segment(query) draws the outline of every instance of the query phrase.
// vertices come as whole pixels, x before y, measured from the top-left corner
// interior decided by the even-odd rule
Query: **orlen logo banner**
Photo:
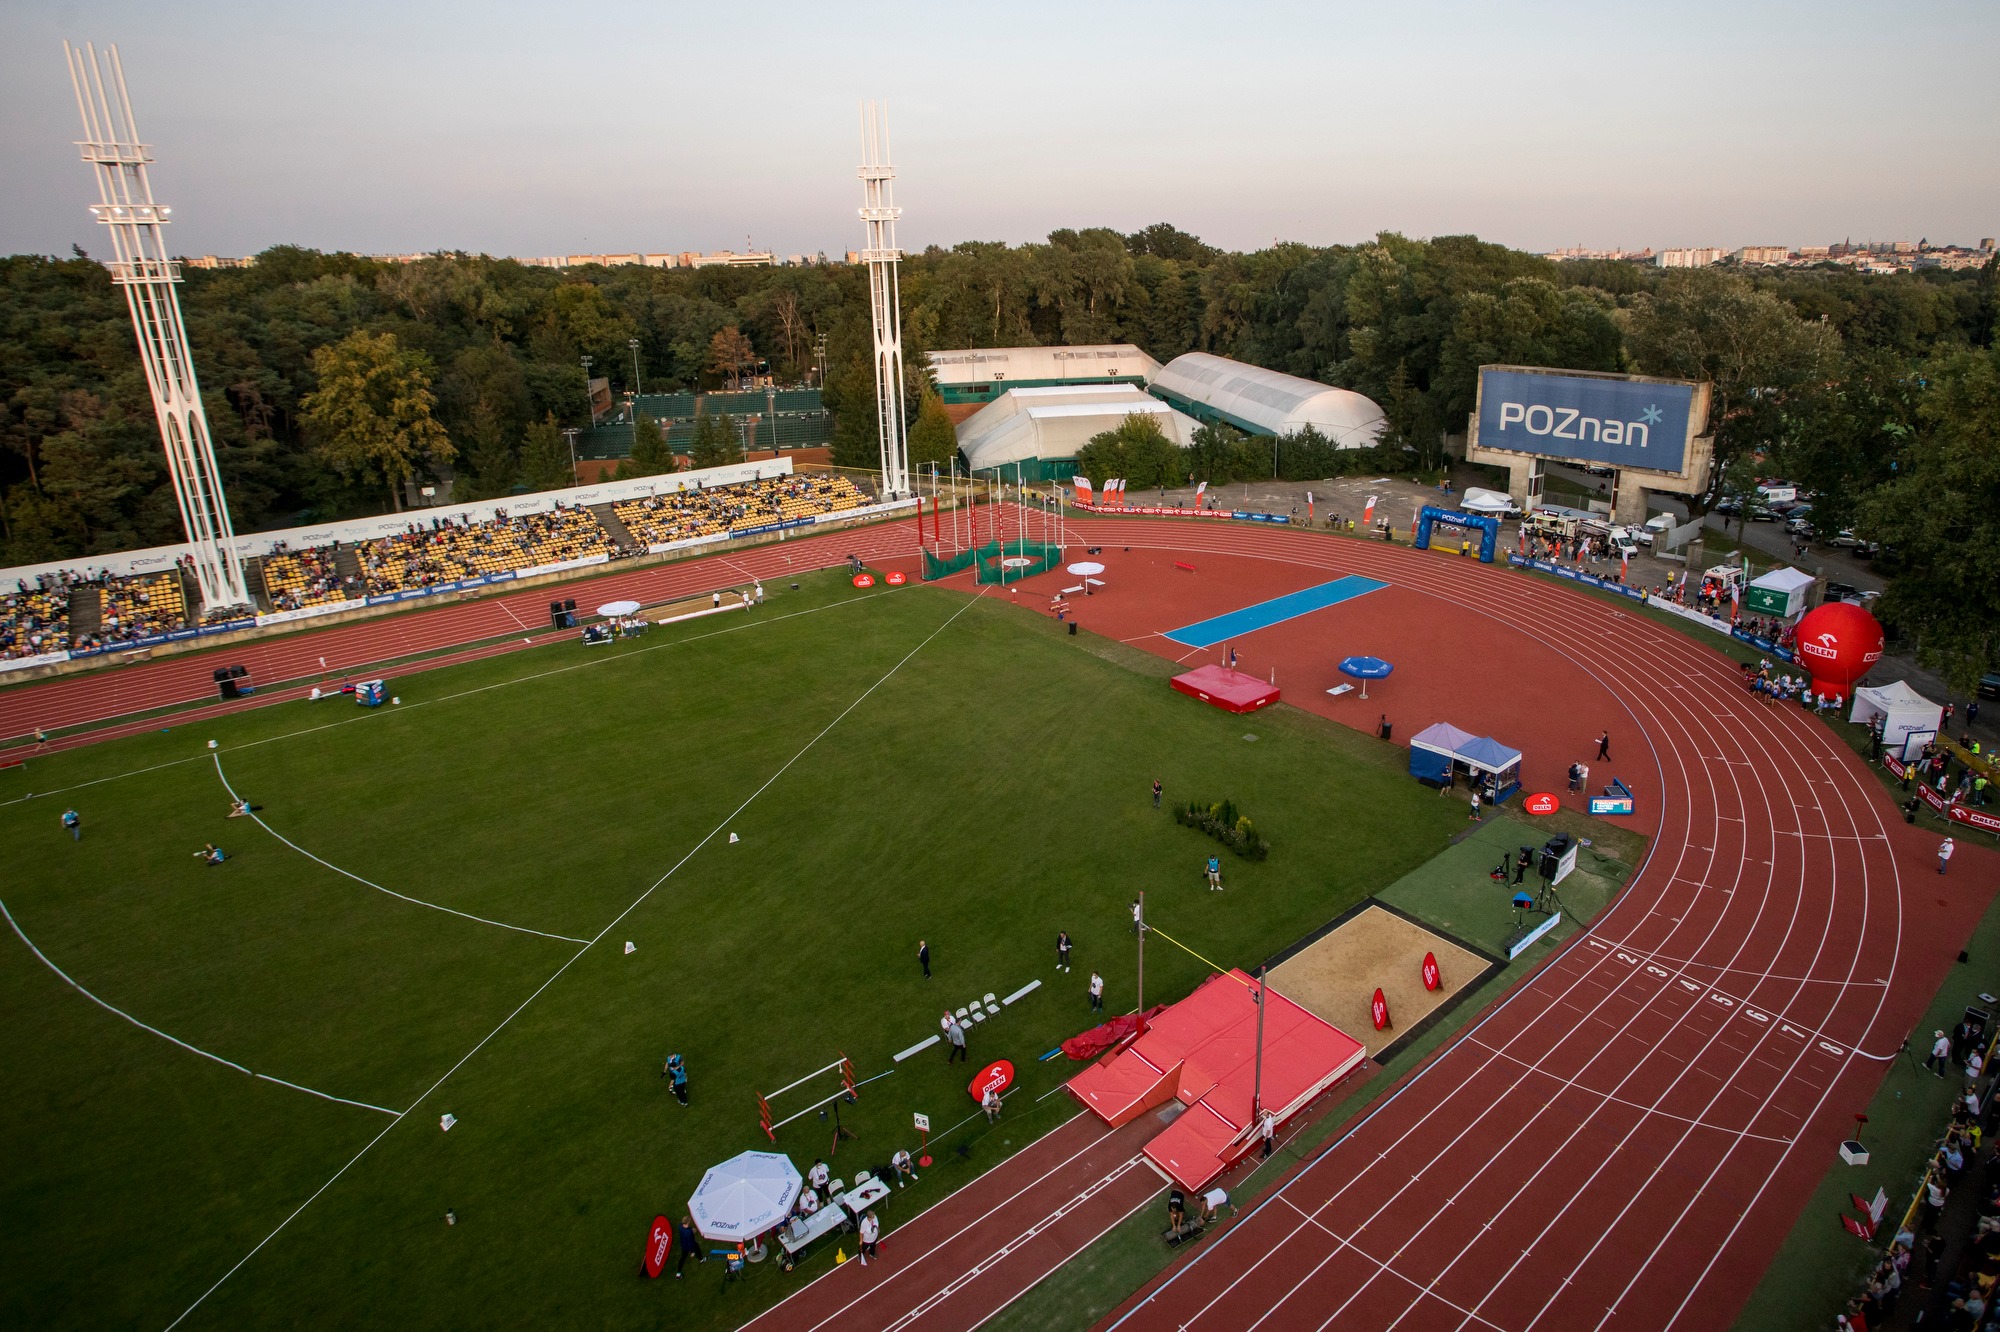
[[[974,1101],[982,1101],[988,1089],[1003,1093],[1015,1082],[1015,1069],[1010,1060],[998,1060],[982,1069],[973,1079],[967,1088]]]
[[[1532,373],[1482,366],[1478,407],[1478,444],[1488,448],[1547,455],[1606,465],[1679,473],[1684,466],[1696,385],[1647,382],[1573,375]]]

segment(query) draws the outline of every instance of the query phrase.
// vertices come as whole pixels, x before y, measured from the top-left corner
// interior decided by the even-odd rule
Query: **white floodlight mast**
[[[864,205],[859,213],[865,224],[866,242],[860,257],[868,268],[872,315],[874,363],[881,459],[881,487],[884,498],[898,498],[911,493],[905,423],[898,267],[901,251],[896,247],[894,222],[901,212],[893,203],[894,168],[889,162],[885,110],[879,102],[862,103],[863,161],[857,173],[864,184]]]
[[[175,286],[182,276],[168,253],[163,231],[172,211],[153,200],[146,168],[152,159],[139,137],[116,45],[109,46],[101,59],[90,43],[77,50],[63,43],[85,137],[77,143],[84,161],[95,165],[101,201],[89,209],[111,236],[114,258],[107,265],[114,283],[124,288],[201,594],[207,608],[250,605]]]

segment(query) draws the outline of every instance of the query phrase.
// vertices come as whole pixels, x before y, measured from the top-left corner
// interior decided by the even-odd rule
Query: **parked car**
[[[1654,544],[1655,532],[1645,527],[1632,527],[1618,526],[1612,528],[1612,538],[1615,544],[1622,539],[1640,547],[1649,547]]]
[[[1786,519],[1785,526],[1787,531],[1804,536],[1812,536],[1813,529],[1810,519],[1810,506],[1800,505],[1793,509]]]
[[[2000,673],[1986,673],[1980,678],[1977,688],[1978,694],[1984,697],[2000,698]]]

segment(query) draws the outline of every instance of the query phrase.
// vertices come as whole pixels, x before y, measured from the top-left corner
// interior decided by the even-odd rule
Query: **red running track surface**
[[[651,605],[761,579],[770,581],[838,563],[850,552],[877,566],[913,561],[913,533],[907,524],[892,522],[759,546],[730,556],[709,556],[528,590],[257,639],[204,651],[27,684],[0,692],[0,738],[97,723],[140,711],[216,698],[212,671],[222,663],[247,665],[261,692],[244,702],[179,716],[180,720],[300,697],[322,674],[364,676],[375,666],[408,656],[508,636],[479,650],[453,659],[529,648],[522,638],[549,633],[549,601],[575,596],[581,612],[626,597]],[[114,731],[67,738],[81,744],[146,727],[129,725]],[[289,692],[273,688],[286,681],[306,682]],[[409,669],[427,669],[443,662],[427,662]]]
[[[1403,737],[1434,719],[1492,734],[1526,752],[1529,786],[1557,789],[1571,759],[1592,761],[1594,786],[1615,771],[1634,787],[1653,840],[1646,860],[1610,911],[1485,1014],[1327,1150],[1129,1304],[1109,1325],[1126,1328],[1643,1328],[1727,1326],[1749,1295],[1994,891],[1992,856],[1945,880],[1935,874],[1935,837],[1904,826],[1863,762],[1801,710],[1752,701],[1733,662],[1681,633],[1595,597],[1476,562],[1303,532],[1139,520],[1078,522],[1077,536],[1104,549],[1106,590],[1079,613],[1083,625],[1180,659],[1205,660],[1156,634],[1207,615],[1351,572],[1395,585],[1237,643],[1243,669],[1274,669],[1288,700],[1368,731],[1386,709]],[[1366,702],[1322,694],[1341,655],[1367,651],[1397,664]],[[1609,727],[1614,762],[1594,761],[1594,736]],[[1195,554],[1198,575],[1171,567]]]

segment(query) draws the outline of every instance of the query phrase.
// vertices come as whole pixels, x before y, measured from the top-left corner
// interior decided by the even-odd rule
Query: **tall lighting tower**
[[[163,233],[172,209],[155,203],[147,176],[148,146],[140,141],[116,45],[109,47],[101,59],[89,43],[78,51],[65,42],[65,53],[86,138],[77,142],[84,161],[95,165],[101,201],[90,210],[111,236],[114,258],[107,265],[114,283],[124,288],[202,598],[209,609],[250,604],[175,287],[181,280],[179,265],[169,257]]]
[[[896,247],[894,223],[901,211],[893,204],[894,167],[890,166],[884,109],[879,102],[862,103],[863,161],[857,173],[864,184],[864,204],[859,213],[865,224],[866,241],[860,257],[868,267],[873,323],[874,364],[881,457],[881,492],[886,499],[911,494],[905,426],[898,264],[902,252]]]

